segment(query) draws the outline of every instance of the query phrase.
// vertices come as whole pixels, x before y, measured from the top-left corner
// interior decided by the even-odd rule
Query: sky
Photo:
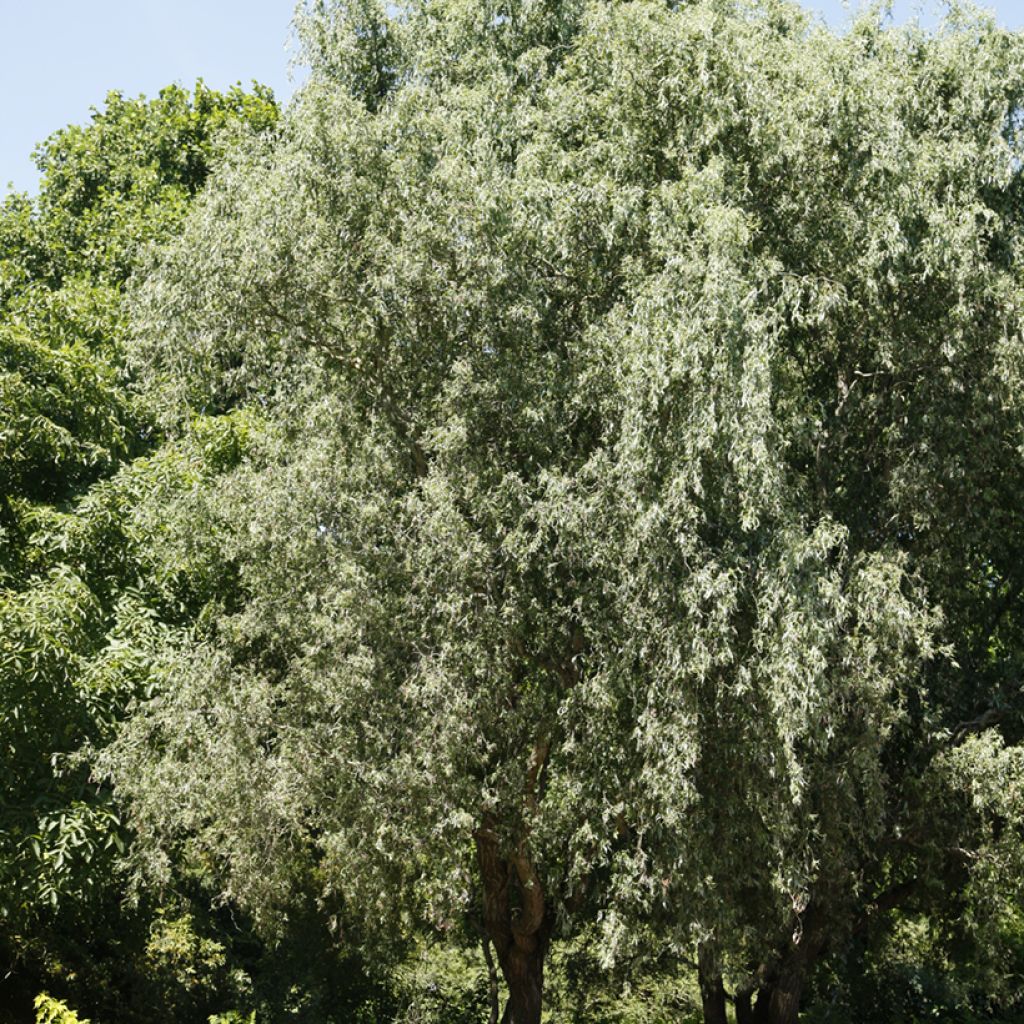
[[[88,120],[91,108],[101,106],[108,91],[117,90],[128,96],[153,95],[172,81],[191,87],[200,76],[212,88],[223,89],[237,82],[248,84],[254,79],[272,87],[279,100],[288,100],[297,82],[290,75],[289,29],[294,0],[91,0],[0,0],[0,94],[5,98],[0,113],[0,196],[10,188],[34,192],[38,178],[30,156],[35,145],[57,128]],[[981,0],[1007,28],[1024,28],[1024,0]],[[840,0],[803,0],[838,29],[848,20],[851,8]],[[904,20],[931,1],[894,0],[894,20]]]

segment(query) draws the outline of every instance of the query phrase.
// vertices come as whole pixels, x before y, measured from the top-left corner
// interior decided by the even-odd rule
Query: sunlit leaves
[[[496,6],[438,1],[385,10],[369,3],[311,7],[304,20],[315,72],[275,136],[241,141],[136,294],[133,356],[166,423],[181,429],[200,411],[256,408],[269,425],[248,463],[177,505],[222,542],[239,574],[239,601],[165,654],[176,686],[141,709],[106,762],[151,837],[151,860],[179,847],[220,866],[225,892],[268,915],[313,878],[326,905],[339,900],[392,940],[420,918],[440,927],[479,908],[472,843],[484,818],[538,866],[552,914],[568,929],[585,914],[603,923],[606,958],[638,950],[648,925],[678,948],[713,939],[735,980],[786,960],[813,914],[842,942],[892,877],[945,877],[955,845],[978,855],[988,842],[984,815],[955,822],[934,766],[963,738],[956,726],[992,703],[1020,730],[1014,640],[1021,630],[1021,492],[1019,143],[1013,124],[1024,93],[1022,42],[979,16],[955,14],[936,32],[888,29],[871,12],[838,37],[784,3],[518,3]],[[189,541],[180,511],[169,517],[179,545]]]
[[[63,129],[45,142],[36,155],[44,176],[39,197],[11,196],[0,209],[0,752],[4,781],[0,796],[0,906],[8,920],[3,932],[24,928],[68,903],[86,904],[110,884],[110,864],[123,853],[126,834],[105,787],[89,779],[89,766],[78,753],[84,744],[102,744],[132,698],[151,693],[153,651],[164,643],[165,623],[190,621],[219,589],[225,570],[212,538],[201,554],[160,558],[163,529],[147,521],[148,511],[240,460],[245,443],[243,425],[197,422],[193,440],[130,461],[154,444],[154,425],[131,393],[122,350],[125,323],[121,289],[148,244],[174,234],[190,200],[241,121],[260,131],[273,127],[277,111],[267,90],[216,92],[199,85],[193,94],[174,86],[152,101],[125,99],[114,93],[88,126]]]

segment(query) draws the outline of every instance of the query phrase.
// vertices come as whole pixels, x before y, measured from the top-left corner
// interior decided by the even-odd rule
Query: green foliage
[[[244,600],[173,654],[175,687],[133,719],[108,763],[156,850],[184,842],[220,867],[223,887],[271,927],[312,872],[327,903],[340,900],[379,944],[398,950],[419,923],[440,928],[480,910],[506,964],[520,909],[544,947],[551,930],[600,921],[604,964],[641,952],[649,924],[678,952],[708,947],[731,984],[798,984],[824,944],[888,920],[869,909],[904,887],[929,906],[948,888],[973,907],[987,884],[1007,900],[1020,836],[966,739],[985,708],[1019,735],[1020,525],[1020,147],[1015,118],[1024,94],[1023,44],[978,15],[954,11],[937,33],[888,29],[870,12],[843,38],[828,34],[792,5],[704,2],[337,5],[312,7],[302,20],[315,72],[275,138],[241,145],[226,161],[137,298],[138,359],[170,424],[187,409],[260,408],[276,425],[259,457],[215,486],[205,520],[238,565]],[[1002,793],[1016,793],[1021,769],[1014,754],[1000,764]],[[948,798],[975,785],[969,813]],[[204,784],[180,786],[181,764]]]
[[[192,439],[159,449],[154,424],[133,393],[124,361],[123,283],[140,265],[146,246],[173,237],[192,198],[233,133],[271,130],[278,114],[269,91],[216,93],[200,83],[193,94],[174,86],[152,101],[111,96],[89,125],[60,130],[36,151],[43,180],[38,198],[10,195],[0,209],[0,751],[4,782],[0,797],[0,945],[4,956],[2,1004],[26,987],[51,987],[81,1006],[106,1005],[105,1019],[131,1020],[123,994],[128,974],[155,997],[158,966],[147,961],[140,926],[125,909],[122,932],[139,942],[120,942],[109,919],[122,899],[123,880],[117,874],[129,837],[107,787],[94,780],[83,748],[102,745],[133,699],[153,691],[156,658],[170,626],[191,620],[213,597],[224,570],[200,567],[198,554],[181,565],[155,559],[160,527],[146,521],[145,504],[154,505],[241,460],[249,416],[196,427]],[[195,963],[166,984],[159,1001],[186,1005],[179,992],[203,951],[197,945]],[[113,943],[123,961],[116,970],[98,965],[104,943]],[[78,940],[83,928],[94,935],[94,949]]]
[[[40,994],[35,1000],[36,1014],[36,1024],[89,1024],[88,1020],[81,1018],[63,1003],[44,994]]]
[[[700,995],[692,969],[664,951],[635,962],[620,964],[611,972],[602,961],[600,935],[598,929],[590,929],[571,941],[556,943],[551,950],[546,989],[547,1012],[552,1020],[562,1024],[686,1024],[700,1020]]]
[[[18,495],[35,500],[59,501],[91,479],[108,471],[127,453],[128,433],[133,425],[127,409],[127,398],[113,368],[97,361],[84,345],[56,348],[17,329],[0,327],[0,458],[0,487],[8,498]]]
[[[484,962],[479,950],[466,950],[437,942],[421,946],[391,973],[391,982],[400,1009],[393,1018],[395,1024],[477,1024],[487,1017],[487,980],[484,970]]]
[[[193,92],[174,85],[163,89],[155,99],[127,98],[113,91],[86,126],[70,126],[55,133],[36,150],[35,159],[41,174],[40,194],[32,216],[18,218],[23,235],[0,247],[0,253],[12,262],[26,265],[19,281],[30,294],[41,287],[76,278],[116,284],[125,280],[137,265],[145,243],[172,237],[191,199],[201,187],[231,131],[243,125],[259,133],[273,128],[278,113],[270,90],[257,85],[249,93],[236,86],[221,94],[199,82]],[[9,199],[12,210],[23,211],[23,199]]]
[[[325,909],[341,905],[378,949],[399,956],[418,929],[483,917],[508,979],[524,930],[542,950],[552,934],[597,923],[604,969],[660,944],[681,957],[700,949],[733,989],[759,985],[792,1008],[823,949],[886,926],[901,902],[937,915],[1016,899],[1021,724],[1022,328],[1019,112],[1024,101],[1024,42],[960,7],[935,31],[888,28],[877,10],[837,37],[784,2],[439,3],[312,5],[299,20],[315,71],[274,137],[242,142],[227,158],[136,296],[134,357],[171,429],[201,409],[258,408],[272,424],[256,458],[214,483],[199,529],[215,531],[238,571],[240,601],[169,653],[175,685],[134,715],[106,762],[155,863],[182,842],[217,867],[223,890],[271,929],[314,878]],[[998,724],[1005,754],[970,738]]]
[[[223,971],[226,961],[224,947],[216,941],[197,935],[190,915],[171,918],[161,913],[155,919],[145,951],[145,955],[151,967],[150,975],[159,981],[166,978],[167,992],[153,992],[154,1005],[166,1006],[179,996],[178,988],[184,988],[185,997],[193,997],[204,989],[215,992],[218,986],[218,974]]]
[[[16,969],[102,1020],[256,1021],[473,1021],[487,1018],[492,978],[475,943],[485,934],[510,992],[513,1024],[534,1024],[544,954],[550,1019],[626,1024],[692,1018],[701,999],[692,974],[773,1000],[772,1024],[790,1024],[806,990],[816,1020],[1012,1017],[1022,1006],[1024,511],[1023,136],[1024,40],[960,6],[934,31],[888,28],[879,8],[836,37],[784,0],[316,2],[296,17],[313,76],[281,120],[267,92],[167,89],[151,102],[113,95],[88,126],[61,131],[40,147],[41,196],[10,196],[0,210],[0,752],[0,947]],[[76,1019],[61,1003],[40,996],[41,1020]],[[120,903],[127,868],[137,905]]]

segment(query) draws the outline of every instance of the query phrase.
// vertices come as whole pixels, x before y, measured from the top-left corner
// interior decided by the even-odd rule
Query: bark
[[[488,974],[489,1024],[498,1024],[500,1011],[498,972],[491,951],[491,944],[489,939],[485,934],[482,940],[482,946]]]
[[[769,973],[767,965],[753,962],[748,965],[749,973],[741,985],[737,987],[733,1000],[735,1010],[736,1024],[768,1024],[768,1007],[770,1002]]]
[[[797,1024],[802,994],[810,968],[826,945],[827,937],[825,923],[813,904],[806,913],[800,938],[790,949],[782,961],[772,984],[768,1012],[768,1024]]]
[[[712,947],[702,942],[698,947],[698,977],[702,1004],[704,1024],[727,1024],[724,983]]]
[[[769,984],[759,989],[753,1009],[753,1020],[754,1024],[770,1024],[770,1009],[773,989]]]
[[[498,956],[509,992],[507,1012],[510,1024],[540,1024],[542,1010],[544,949],[538,943],[532,948],[515,942],[504,957]]]
[[[782,972],[773,989],[770,1004],[770,1024],[797,1024],[804,981],[804,971],[797,969]]]
[[[485,818],[484,824],[475,837],[483,891],[484,926],[495,951],[500,969],[508,990],[508,999],[501,1024],[540,1024],[543,993],[543,970],[550,930],[541,883],[524,843],[511,856],[501,850],[493,820]]]
[[[756,981],[752,979],[736,990],[734,1000],[736,1024],[760,1024],[754,1002],[754,996],[757,989]]]

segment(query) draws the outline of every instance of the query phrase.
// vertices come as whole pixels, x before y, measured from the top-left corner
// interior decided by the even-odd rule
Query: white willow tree
[[[1020,103],[1024,82],[1024,42],[974,15],[953,13],[938,32],[884,29],[872,15],[838,38],[785,2],[436,1],[387,6],[368,1],[306,9],[298,19],[314,70],[276,136],[238,140],[178,242],[165,251],[138,296],[138,359],[170,419],[251,403],[268,422],[262,454],[168,525],[169,545],[214,530],[237,569],[242,593],[166,654],[167,687],[135,713],[107,759],[153,866],[183,847],[215,866],[226,893],[271,922],[300,882],[315,880],[326,915],[360,916],[379,939],[476,915],[498,955],[513,1024],[540,1021],[545,952],[553,936],[599,920],[610,961],[653,932],[698,959],[706,1020],[724,1022],[727,987],[740,1020],[794,1021],[813,962],[900,905],[960,910],[971,894],[1013,878],[1018,826],[1022,513]]]

